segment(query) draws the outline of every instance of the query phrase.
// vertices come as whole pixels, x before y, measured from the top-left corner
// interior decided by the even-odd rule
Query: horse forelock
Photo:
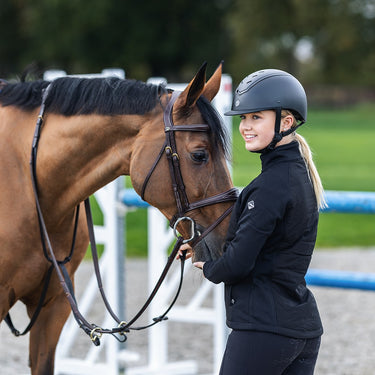
[[[200,112],[205,123],[209,125],[211,134],[211,140],[213,144],[213,150],[215,151],[219,150],[223,152],[226,159],[230,159],[230,147],[229,143],[230,141],[228,132],[219,114],[207,99],[202,95],[197,102],[197,106]]]
[[[110,115],[135,114],[142,115],[150,111],[157,105],[162,87],[134,80],[125,80],[113,77],[92,79],[86,78],[64,77],[52,82],[46,102],[46,110],[54,113],[58,113],[67,116],[87,114]],[[25,82],[11,83],[3,86],[0,95],[0,103],[4,106],[13,105],[21,108],[25,110],[32,110],[40,106],[42,98],[42,91],[51,83],[46,81],[35,81],[31,82]]]

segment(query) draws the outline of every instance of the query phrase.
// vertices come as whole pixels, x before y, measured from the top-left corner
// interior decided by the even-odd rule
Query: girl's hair
[[[324,195],[324,189],[318,172],[313,160],[312,153],[310,148],[307,142],[303,136],[294,132],[294,135],[299,144],[300,152],[304,160],[308,173],[308,174],[313,186],[317,202],[318,209],[322,209],[328,206],[327,205]],[[297,122],[292,112],[286,110],[282,110],[282,117],[285,117],[287,115],[293,115],[294,119],[294,124],[293,122],[292,128],[296,126]]]

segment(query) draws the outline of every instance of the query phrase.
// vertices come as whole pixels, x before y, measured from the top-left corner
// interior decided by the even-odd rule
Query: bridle
[[[159,322],[167,319],[167,315],[178,298],[182,286],[184,270],[185,253],[180,257],[181,263],[181,271],[180,282],[175,296],[170,305],[163,314],[154,318],[152,323],[139,327],[132,326],[147,308],[158,291],[175,259],[180,246],[184,243],[190,242],[191,246],[195,246],[200,241],[227,217],[231,211],[233,206],[228,209],[212,224],[201,234],[196,229],[195,221],[191,218],[183,215],[192,210],[214,204],[236,200],[238,195],[237,189],[233,188],[223,193],[194,202],[190,204],[186,193],[180,168],[174,133],[176,131],[209,131],[208,124],[173,125],[172,112],[174,103],[180,93],[174,91],[164,111],[164,119],[166,139],[161,151],[145,179],[142,190],[143,198],[149,180],[164,152],[167,156],[177,208],[177,212],[170,224],[174,230],[177,240],[158,281],[144,304],[135,316],[129,322],[121,321],[113,311],[104,292],[100,271],[89,198],[85,199],[85,207],[93,261],[99,290],[105,305],[109,313],[118,324],[116,328],[106,329],[90,323],[85,318],[79,311],[74,294],[72,283],[65,266],[70,260],[73,254],[78,225],[79,205],[77,206],[73,236],[70,253],[63,261],[57,261],[49,237],[40,205],[37,183],[36,168],[37,152],[40,135],[44,119],[45,103],[51,84],[44,91],[33,140],[30,162],[31,175],[43,249],[45,257],[51,264],[48,270],[41,295],[36,309],[26,329],[21,333],[15,328],[8,312],[4,320],[10,328],[13,334],[17,336],[24,335],[30,331],[38,316],[43,306],[52,272],[56,271],[59,281],[70,304],[73,315],[79,326],[88,334],[95,345],[100,345],[101,334],[111,334],[122,343],[127,339],[126,334],[131,330],[141,330],[152,326]],[[191,225],[191,236],[188,240],[177,234],[177,225],[183,221],[189,221]]]
[[[229,215],[232,210],[233,206],[229,208],[202,233],[199,233],[196,229],[196,224],[193,218],[185,215],[189,212],[207,206],[236,200],[238,196],[238,189],[232,188],[222,193],[190,203],[186,191],[180,167],[180,158],[177,149],[175,135],[175,131],[203,132],[208,132],[211,128],[206,124],[175,125],[173,121],[173,106],[181,92],[173,91],[164,111],[163,117],[164,121],[165,141],[155,161],[149,171],[142,186],[141,195],[143,200],[145,197],[145,192],[150,178],[164,153],[168,162],[173,191],[176,203],[177,212],[170,221],[170,227],[173,228],[175,236],[178,237],[177,228],[178,224],[186,220],[191,223],[190,238],[183,240],[183,243],[189,243],[193,247],[206,236],[215,228]]]

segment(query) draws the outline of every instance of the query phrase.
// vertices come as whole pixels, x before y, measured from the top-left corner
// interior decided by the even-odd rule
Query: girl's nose
[[[245,130],[243,131],[250,130],[251,130],[251,125],[248,121],[244,120],[241,120],[240,125],[240,129]]]

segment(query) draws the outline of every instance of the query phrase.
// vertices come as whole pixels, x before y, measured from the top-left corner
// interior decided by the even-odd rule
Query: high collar
[[[302,159],[299,148],[299,145],[297,141],[292,141],[290,143],[276,147],[275,149],[271,150],[260,155],[262,166],[262,171],[264,171],[269,165],[282,162],[286,162],[295,160]]]

